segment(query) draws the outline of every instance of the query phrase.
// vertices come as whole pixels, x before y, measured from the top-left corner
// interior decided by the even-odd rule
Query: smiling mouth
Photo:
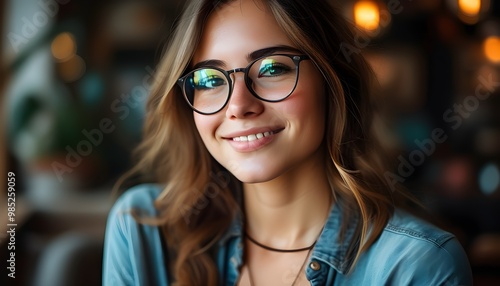
[[[240,142],[250,142],[267,137],[271,136],[280,132],[285,128],[283,128],[278,130],[273,131],[259,132],[261,133],[252,134],[248,135],[238,136],[231,138],[227,138],[233,141]]]
[[[233,141],[241,142],[240,141],[244,142],[248,141],[249,142],[266,137],[267,137],[274,134],[276,132],[272,131],[270,132],[265,132],[261,133],[253,134],[246,136],[240,136],[232,138]]]

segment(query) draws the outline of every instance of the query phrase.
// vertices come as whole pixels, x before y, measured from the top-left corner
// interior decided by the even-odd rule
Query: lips
[[[235,141],[240,142],[249,142],[276,134],[282,131],[285,127],[261,127],[259,128],[253,128],[242,131],[240,131],[229,133],[222,137],[223,139]]]
[[[234,149],[238,152],[250,152],[255,151],[262,148],[270,143],[274,140],[276,134],[285,129],[281,127],[275,128],[267,128],[255,128],[233,133],[223,137],[223,139],[227,140]]]
[[[243,136],[233,137],[232,140],[235,141],[246,141],[250,142],[255,140],[270,136],[270,135],[274,134],[274,132],[270,132],[266,131],[267,132],[252,134],[247,136]]]

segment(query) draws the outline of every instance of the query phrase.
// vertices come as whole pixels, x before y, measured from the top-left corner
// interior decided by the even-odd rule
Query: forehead
[[[201,41],[195,52],[193,60],[194,63],[205,60],[212,59],[230,60],[235,58],[246,57],[249,53],[263,48],[282,45],[293,46],[287,35],[280,27],[273,14],[265,4],[259,1],[251,0],[237,0],[220,6],[214,9],[204,25]]]

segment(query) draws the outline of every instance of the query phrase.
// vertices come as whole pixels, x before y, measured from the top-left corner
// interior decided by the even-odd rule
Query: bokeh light
[[[54,38],[51,45],[51,51],[53,56],[56,60],[61,62],[66,61],[72,58],[76,53],[77,48],[75,39],[72,34],[67,32],[63,32]]]
[[[85,62],[84,61],[80,56],[77,55],[72,57],[68,60],[64,62],[58,64],[57,70],[58,70],[59,75],[64,81],[69,82],[73,82],[81,78],[85,72],[86,68]]]
[[[479,13],[481,9],[481,0],[458,0],[458,3],[460,11],[464,14],[470,16],[477,16]]]
[[[482,168],[479,173],[479,184],[480,188],[483,193],[488,195],[494,193],[499,188],[500,184],[500,172],[499,168],[496,164],[490,163],[489,163]]]
[[[491,36],[484,40],[483,49],[486,57],[491,61],[496,63],[500,63],[500,37]]]
[[[371,31],[375,30],[378,28],[380,20],[380,13],[378,5],[372,1],[359,1],[354,4],[354,17],[356,25],[360,28]]]

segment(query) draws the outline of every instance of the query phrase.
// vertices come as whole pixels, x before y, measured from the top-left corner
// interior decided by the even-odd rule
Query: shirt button
[[[316,271],[320,270],[321,266],[321,264],[316,261],[312,261],[309,266],[312,270]]]

